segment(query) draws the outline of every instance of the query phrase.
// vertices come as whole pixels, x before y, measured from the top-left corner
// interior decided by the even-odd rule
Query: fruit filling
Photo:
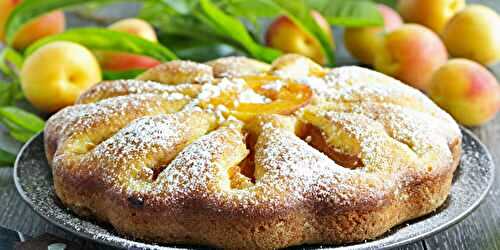
[[[229,168],[228,173],[231,183],[231,188],[236,189],[243,189],[249,187],[255,183],[255,164],[254,160],[255,154],[255,146],[257,139],[257,135],[249,131],[246,131],[246,135],[245,140],[246,146],[249,151],[248,155],[237,165]]]
[[[309,103],[313,95],[312,90],[308,86],[288,80],[284,80],[276,76],[265,75],[261,76],[248,76],[241,79],[223,80],[216,86],[218,87],[222,85],[215,95],[213,94],[206,100],[200,103],[202,107],[206,108],[215,107],[227,116],[233,116],[244,121],[248,121],[257,115],[274,114],[289,115]],[[226,88],[224,81],[244,82],[236,87]]]
[[[347,168],[354,169],[359,167],[363,167],[363,163],[357,155],[353,155],[347,154],[338,149],[331,145],[327,142],[326,137],[323,131],[317,127],[311,124],[305,124],[303,130],[303,134],[300,136],[309,144],[326,155],[333,160],[339,165]]]

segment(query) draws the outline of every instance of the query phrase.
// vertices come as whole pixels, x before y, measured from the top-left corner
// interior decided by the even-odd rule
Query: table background
[[[484,203],[466,219],[447,230],[425,239],[397,249],[419,250],[434,249],[500,249],[500,179],[496,178],[492,188]],[[12,176],[12,168],[0,168],[0,225],[23,233],[30,236],[36,236],[46,233],[50,233],[57,236],[74,241],[85,249],[114,249],[78,237],[64,231],[52,225],[34,213],[22,200],[16,192]],[[500,173],[500,116],[487,124],[472,130],[489,149],[492,154],[498,173]],[[356,63],[347,53],[341,44],[342,39],[340,30],[336,30],[335,37],[337,41],[339,64],[352,64]],[[0,126],[0,146],[12,152],[16,152],[21,145],[8,137]],[[469,0],[468,3],[475,3],[479,2],[494,8],[500,12],[500,0]],[[110,13],[106,11],[106,17],[134,13],[128,8],[124,9],[116,8]],[[83,24],[79,19],[68,15],[68,26],[79,26]],[[500,65],[496,65],[490,68],[500,80]]]

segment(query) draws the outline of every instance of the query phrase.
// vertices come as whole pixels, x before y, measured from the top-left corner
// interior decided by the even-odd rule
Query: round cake
[[[229,248],[261,249],[278,248],[304,244],[340,244],[373,239],[382,235],[394,226],[436,210],[447,199],[453,175],[459,161],[461,146],[461,133],[455,121],[420,92],[383,74],[355,66],[324,68],[306,58],[296,55],[284,55],[270,65],[243,57],[222,58],[202,64],[186,61],[171,61],[146,71],[135,80],[108,81],[97,84],[82,95],[74,106],[67,107],[49,118],[44,132],[46,155],[52,169],[55,191],[62,203],[77,214],[111,225],[121,234],[148,242],[171,244],[190,244]]]

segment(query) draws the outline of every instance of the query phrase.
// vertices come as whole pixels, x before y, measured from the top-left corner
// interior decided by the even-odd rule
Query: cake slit
[[[149,70],[136,80],[104,82],[93,87],[81,96],[77,105],[62,110],[48,121],[45,131],[46,156],[51,165],[56,195],[65,205],[80,215],[93,217],[110,224],[118,231],[130,236],[161,243],[201,244],[215,247],[237,249],[274,249],[303,244],[336,244],[361,241],[378,237],[396,225],[434,210],[442,204],[450,190],[451,178],[459,160],[460,131],[453,119],[419,92],[387,76],[357,67],[324,68],[306,58],[295,55],[284,55],[270,65],[242,57],[217,59],[206,64],[178,61],[169,62]]]
[[[305,127],[306,132],[304,139],[312,146],[329,157],[339,165],[347,168],[352,169],[359,168],[364,166],[359,156],[355,155],[350,155],[342,152],[331,145],[328,145],[324,133],[317,127],[308,123]]]

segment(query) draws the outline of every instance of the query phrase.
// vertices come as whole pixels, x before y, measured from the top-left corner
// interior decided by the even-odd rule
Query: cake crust
[[[141,80],[125,80],[98,84],[81,96],[77,104],[59,112],[49,119],[44,133],[46,154],[52,169],[56,194],[64,204],[80,216],[92,218],[111,225],[121,234],[147,241],[170,244],[195,244],[225,248],[256,249],[280,248],[304,244],[342,244],[373,239],[382,235],[394,226],[430,213],[443,204],[449,194],[454,171],[458,165],[461,152],[461,133],[453,119],[419,92],[387,76],[357,67],[322,69],[304,57],[286,55],[271,66],[242,58],[214,61],[202,66],[176,61],[175,65],[163,66],[141,76]],[[200,107],[201,98],[213,97],[214,90],[221,92],[243,86],[239,82],[243,72],[254,74],[265,69],[271,74],[307,85],[314,91],[314,99],[306,106],[287,116],[276,114],[259,116],[250,121],[243,121],[221,114],[221,107]],[[148,75],[154,75],[156,81],[173,72],[180,74],[182,81],[204,74],[208,82],[172,82],[173,76],[164,83],[146,81]],[[336,156],[350,156],[360,163],[350,168]],[[322,143],[311,143],[311,127],[322,134],[314,137]],[[223,67],[237,59],[238,66],[247,68],[238,73],[233,65]],[[217,75],[209,75],[211,65],[217,65]],[[276,90],[281,83],[271,83]],[[233,77],[218,79],[220,75]],[[221,72],[226,68],[232,72]]]

